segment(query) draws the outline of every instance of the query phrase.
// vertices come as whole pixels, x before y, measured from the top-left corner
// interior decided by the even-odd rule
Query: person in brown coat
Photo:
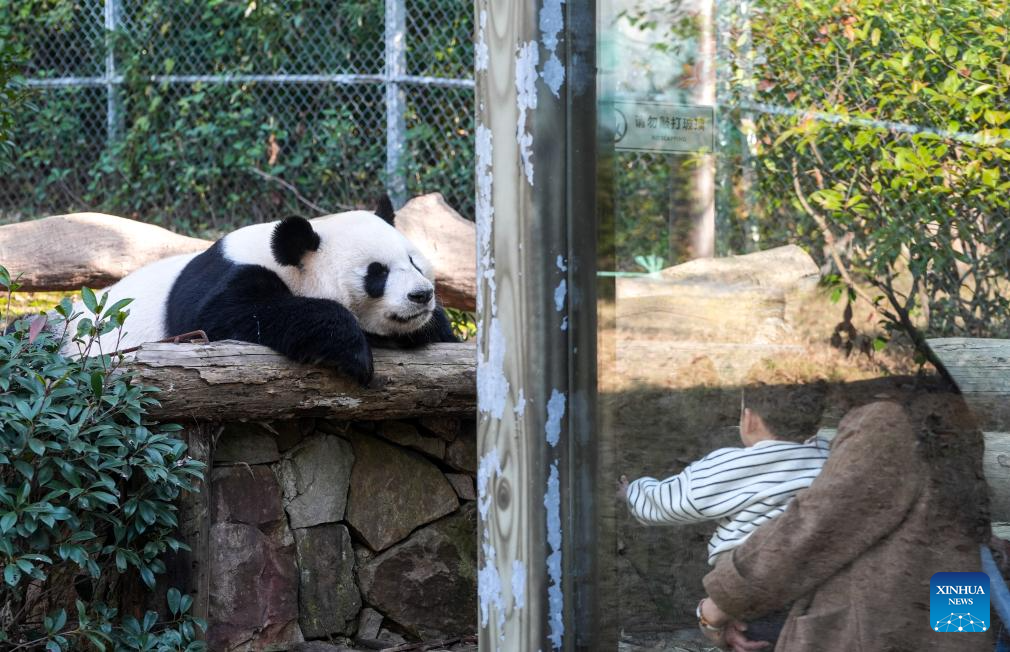
[[[988,499],[981,467],[982,436],[959,396],[933,395],[917,402],[909,413],[897,403],[879,402],[855,409],[843,418],[823,472],[779,517],[759,528],[748,540],[722,559],[703,580],[708,596],[699,606],[700,621],[710,633],[724,627],[725,644],[736,651],[766,648],[747,639],[743,622],[792,605],[775,649],[779,652],[895,652],[992,650],[991,633],[939,633],[932,630],[929,617],[930,577],[940,571],[979,571],[979,543],[988,540]]]

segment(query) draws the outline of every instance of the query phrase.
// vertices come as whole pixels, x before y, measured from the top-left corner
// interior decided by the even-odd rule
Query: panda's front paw
[[[353,344],[342,350],[334,358],[333,363],[338,370],[352,377],[363,386],[369,385],[374,375],[374,366],[371,348],[366,338],[362,335]]]
[[[355,355],[352,367],[350,371],[351,375],[364,387],[368,386],[371,382],[374,376],[374,363],[371,349],[367,341],[363,339],[361,347]]]

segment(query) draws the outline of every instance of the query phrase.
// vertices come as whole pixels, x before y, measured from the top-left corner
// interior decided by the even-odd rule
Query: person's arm
[[[701,484],[716,482],[723,478],[732,478],[740,474],[733,467],[733,461],[742,449],[720,449],[689,465],[681,473],[662,480],[650,477],[639,478],[627,486],[627,499],[629,510],[638,521],[647,525],[670,525],[698,523],[714,520],[732,512],[740,501],[734,498],[734,493],[740,489],[731,487],[728,491],[697,491],[693,477],[700,472],[705,479]],[[716,470],[706,469],[714,464]]]
[[[630,513],[641,523],[647,525],[670,525],[694,523],[708,520],[690,506],[688,492],[688,480],[686,472],[661,480],[649,477],[638,478],[627,485],[627,502]]]
[[[915,438],[907,413],[895,403],[875,403],[853,411],[842,420],[829,458],[820,474],[807,489],[799,493],[782,515],[758,528],[743,544],[724,557],[704,579],[704,585],[710,597],[721,610],[736,619],[745,620],[783,608],[825,581],[854,560],[897,527],[914,504],[923,486],[926,471],[915,449]]]

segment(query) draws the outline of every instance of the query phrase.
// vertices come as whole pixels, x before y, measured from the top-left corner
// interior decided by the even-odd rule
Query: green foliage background
[[[15,112],[12,127],[18,155],[0,153],[13,172],[0,181],[0,218],[9,221],[90,208],[162,224],[186,233],[215,234],[243,224],[284,217],[372,205],[385,186],[385,90],[377,83],[155,83],[151,75],[276,74],[381,74],[383,69],[383,0],[181,0],[122,0],[121,29],[106,39],[100,0],[0,0],[0,19],[29,57],[26,77],[96,76],[104,70],[107,46],[115,49],[118,72],[125,76],[118,95],[123,114],[111,125],[116,138],[107,142],[105,86],[41,89],[35,93],[37,110]],[[409,194],[439,191],[466,216],[472,204],[472,89],[405,86],[407,137],[404,168]],[[408,73],[469,79],[472,66],[471,5],[444,0],[408,1]]]
[[[717,160],[717,244],[721,254],[748,252],[794,242],[808,251],[825,270],[825,279],[852,300],[874,304],[890,330],[905,333],[922,352],[923,336],[1007,336],[1010,332],[1010,65],[1010,4],[1003,0],[762,0],[752,3],[719,4],[719,119],[722,131]],[[688,258],[685,218],[677,213],[691,187],[690,160],[685,157],[620,154],[615,182],[618,221],[614,234],[618,270],[642,271],[635,258],[655,255],[674,265]],[[672,43],[696,43],[699,31],[696,21],[683,21],[686,3],[640,1],[621,16],[649,40],[660,57]]]
[[[1001,0],[950,0],[941,4],[922,0],[794,0],[759,3],[750,24],[751,43],[743,32],[732,43],[739,57],[749,57],[753,66],[739,66],[733,84],[737,98],[835,115],[837,123],[801,115],[790,117],[741,111],[737,116],[743,135],[753,139],[754,186],[745,189],[749,209],[739,223],[753,226],[763,243],[800,242],[823,263],[833,263],[825,250],[828,235],[843,244],[837,250],[856,284],[863,284],[894,327],[917,326],[930,335],[991,335],[1008,333],[1008,259],[1010,231],[1010,5]]]

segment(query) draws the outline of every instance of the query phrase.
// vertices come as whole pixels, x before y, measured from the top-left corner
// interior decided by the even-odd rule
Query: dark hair
[[[759,415],[769,430],[778,438],[795,441],[802,441],[814,435],[820,425],[828,389],[826,382],[821,381],[800,385],[768,385],[760,384],[744,387],[744,406]]]

